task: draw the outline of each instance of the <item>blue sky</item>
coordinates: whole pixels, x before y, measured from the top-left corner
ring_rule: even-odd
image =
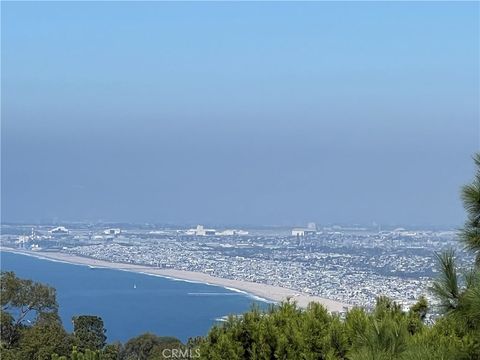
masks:
[[[473,177],[472,155],[479,147],[479,4],[450,2],[284,3],[38,2],[2,2],[2,221],[96,220],[170,223],[299,224],[312,220],[321,224],[338,223],[429,225],[459,225],[464,220],[458,188]]]

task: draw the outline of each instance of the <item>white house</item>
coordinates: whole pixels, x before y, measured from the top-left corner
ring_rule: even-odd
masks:
[[[55,235],[62,235],[69,234],[69,230],[66,228],[62,226],[60,226],[55,228],[54,228],[50,230],[49,231],[50,234]]]
[[[298,236],[302,237],[316,234],[317,230],[316,224],[312,222],[313,223],[309,223],[306,228],[293,228],[292,231],[292,236]]]

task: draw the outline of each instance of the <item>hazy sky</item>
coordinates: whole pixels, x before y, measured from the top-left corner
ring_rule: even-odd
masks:
[[[56,2],[48,3],[2,2],[2,145],[2,221],[96,220],[170,223],[245,224],[358,223],[460,225],[464,219],[458,188],[473,177],[472,155],[479,147],[479,3],[422,3],[418,2],[378,3],[198,3]]]

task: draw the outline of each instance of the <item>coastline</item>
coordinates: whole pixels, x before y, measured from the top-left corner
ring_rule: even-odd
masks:
[[[215,277],[204,273],[183,270],[167,269],[160,269],[144,265],[121,263],[117,263],[58,252],[30,251],[5,247],[1,246],[0,250],[43,259],[53,261],[64,262],[70,264],[134,272],[154,276],[158,276],[177,281],[183,281],[201,283],[225,288],[229,290],[242,293],[255,299],[260,301],[275,302],[275,303],[286,300],[289,298],[296,301],[299,307],[304,308],[311,302],[317,302],[325,306],[329,311],[334,312],[343,311],[345,307],[351,307],[350,305],[336,301],[303,293],[282,287],[252,282]]]

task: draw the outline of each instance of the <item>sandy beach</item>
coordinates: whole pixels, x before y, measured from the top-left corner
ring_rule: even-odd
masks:
[[[311,302],[317,302],[322,304],[330,311],[341,311],[346,307],[350,307],[349,305],[339,302],[285,288],[252,282],[220,278],[203,273],[171,269],[160,269],[143,265],[116,263],[57,252],[28,251],[3,247],[0,250],[32,256],[44,259],[94,267],[100,267],[119,270],[136,272],[165,277],[181,280],[199,282],[223,287],[245,292],[254,296],[274,302],[280,302],[289,298],[296,301],[299,306],[304,308]]]

